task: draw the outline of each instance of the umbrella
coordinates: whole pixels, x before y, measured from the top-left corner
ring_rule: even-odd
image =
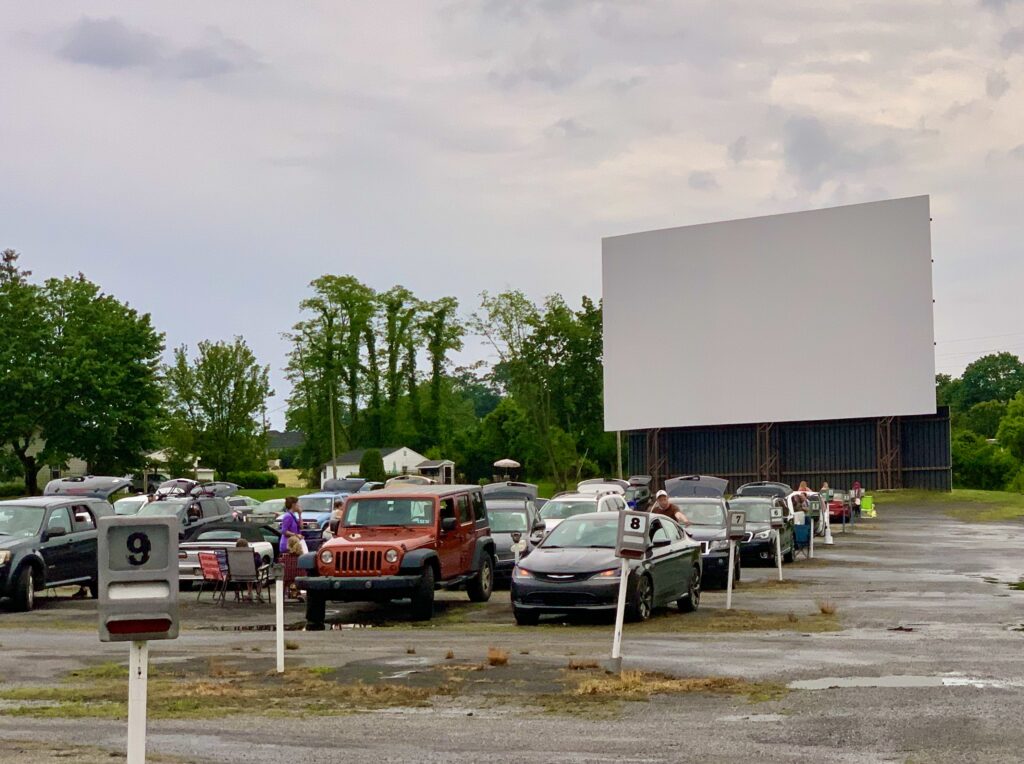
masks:
[[[517,469],[521,467],[520,463],[512,459],[505,458],[497,461],[492,465],[496,468],[503,469]]]

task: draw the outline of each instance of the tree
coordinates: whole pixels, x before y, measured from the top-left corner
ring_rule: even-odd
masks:
[[[262,415],[267,397],[272,394],[269,384],[269,367],[259,365],[254,355],[241,337],[236,337],[232,343],[203,341],[199,343],[197,359],[190,363],[186,345],[175,349],[173,363],[164,370],[171,414],[190,431],[197,455],[223,479],[229,472],[257,468],[260,464],[266,443]]]
[[[959,408],[966,410],[978,403],[994,400],[1007,403],[1024,387],[1024,364],[1018,356],[1008,352],[1004,352],[985,356],[968,365],[962,374],[960,387],[957,398]]]
[[[4,340],[0,344],[0,441],[10,446],[21,464],[27,492],[38,493],[37,475],[40,464],[58,464],[73,456],[85,459],[94,472],[126,471],[141,464],[141,455],[154,444],[160,397],[156,362],[162,350],[162,336],[153,329],[148,315],[140,315],[81,276],[49,280],[40,286],[29,281],[30,272],[19,269],[17,252],[6,250],[0,256],[0,325]]]
[[[384,482],[387,478],[383,458],[380,450],[372,448],[366,450],[360,460],[359,469],[359,476],[369,481],[378,482]]]
[[[952,436],[953,482],[956,487],[990,490],[1003,490],[1021,467],[1019,463],[1006,449],[989,443],[979,435],[966,430],[959,430]]]
[[[938,406],[947,406],[955,410],[960,404],[960,398],[962,383],[959,378],[954,378],[947,374],[936,374],[936,401]]]
[[[999,424],[996,436],[1000,445],[1004,447],[1019,460],[1024,461],[1024,390],[1017,393],[1007,406],[1005,414]]]
[[[1007,411],[1007,404],[996,399],[975,404],[958,418],[958,423],[964,427],[986,438],[995,438],[1001,421]]]
[[[448,361],[448,352],[462,350],[462,338],[465,330],[457,315],[458,302],[455,298],[446,297],[424,305],[420,328],[425,341],[431,370],[430,375],[430,407],[424,434],[425,440],[432,444],[439,444],[442,438],[441,427],[442,413],[443,379]]]

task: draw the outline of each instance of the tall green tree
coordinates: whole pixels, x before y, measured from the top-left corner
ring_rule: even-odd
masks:
[[[998,427],[996,437],[1000,445],[1004,447],[1019,460],[1024,462],[1024,390],[1017,393],[1007,406],[1006,411]]]
[[[59,464],[72,457],[84,458],[93,472],[126,471],[141,464],[141,455],[154,445],[161,398],[157,362],[164,338],[153,328],[148,315],[140,315],[80,275],[36,284],[29,280],[30,273],[19,268],[17,252],[6,250],[0,256],[0,378],[0,441],[9,445],[21,463],[28,493],[38,493],[37,472],[42,464]]]
[[[968,365],[961,376],[959,390],[957,396],[957,404],[960,409],[966,411],[976,404],[986,401],[1000,401],[1007,404],[1024,386],[1024,364],[1018,356],[1008,352],[985,355]]]
[[[190,431],[198,456],[223,479],[230,472],[259,467],[265,449],[266,437],[262,420],[262,413],[267,399],[272,393],[269,383],[269,367],[259,364],[255,356],[242,338],[237,337],[231,342],[200,342],[196,359],[190,362],[186,346],[175,349],[173,362],[164,370],[171,413]]]
[[[440,444],[443,439],[442,429],[443,407],[443,387],[448,364],[448,353],[462,349],[465,329],[457,315],[458,303],[456,299],[451,297],[445,297],[424,305],[420,328],[425,341],[430,367],[430,377],[429,381],[430,399],[429,414],[425,423],[424,439],[431,444]]]

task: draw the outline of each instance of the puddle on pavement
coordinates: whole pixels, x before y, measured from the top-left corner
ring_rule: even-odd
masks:
[[[767,723],[781,722],[786,720],[787,716],[780,714],[750,714],[748,715],[730,715],[718,717],[717,721],[724,722],[744,722]]]
[[[272,632],[276,630],[275,624],[246,624],[244,625],[205,625],[194,627],[197,631],[245,632]],[[382,626],[377,624],[343,623],[327,623],[321,631],[332,631],[355,630],[382,628]],[[305,620],[291,623],[285,624],[284,631],[308,631]]]
[[[921,688],[944,687],[972,687],[980,689],[1005,689],[1019,684],[1003,680],[982,679],[958,676],[894,675],[875,677],[829,677],[816,679],[793,681],[786,686],[790,689],[803,690],[815,690],[845,688]]]

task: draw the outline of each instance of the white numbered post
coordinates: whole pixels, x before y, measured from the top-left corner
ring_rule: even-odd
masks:
[[[612,653],[613,661],[621,661],[621,641],[628,583],[629,567],[628,560],[642,558],[647,549],[647,533],[650,517],[648,513],[622,510],[619,514],[615,554],[621,559],[620,568],[620,579]]]
[[[773,506],[770,511],[771,525],[775,535],[775,558],[777,569],[778,581],[783,581],[781,538],[782,531],[785,526],[785,521],[782,508],[778,506]]]
[[[130,641],[128,696],[127,764],[144,764],[146,755],[148,668],[148,640],[176,639],[179,631],[178,584],[178,520],[174,517],[147,517],[122,516],[100,518],[97,525],[97,561],[99,637],[102,642]]]
[[[815,529],[814,518],[808,513],[807,517],[810,524],[809,551],[809,558],[814,558],[814,545]]]
[[[781,547],[781,533],[776,529],[775,536],[775,545],[776,549],[775,553],[777,570],[778,581],[783,582],[782,554]]]
[[[731,609],[731,603],[735,564],[736,550],[736,542],[746,538],[746,515],[744,511],[730,509],[727,514],[727,534],[729,546],[729,553],[727,577],[727,589],[726,610]]]
[[[144,764],[146,755],[147,698],[148,684],[148,641],[132,641],[130,646],[129,667],[128,707],[127,764]]]
[[[734,563],[735,541],[731,539],[729,541],[729,554],[727,580],[727,590],[726,609],[731,610],[731,603],[733,583],[734,573]]]
[[[272,566],[271,572],[275,580],[275,591],[276,603],[275,607],[276,667],[278,673],[284,673],[285,669],[284,660],[284,601],[285,597],[284,586],[284,575],[283,564],[276,564]]]

